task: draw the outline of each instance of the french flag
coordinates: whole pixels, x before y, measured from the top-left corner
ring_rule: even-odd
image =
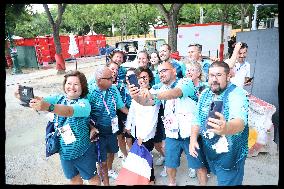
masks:
[[[153,159],[151,154],[146,148],[143,144],[139,146],[136,140],[133,144],[123,165],[116,180],[116,185],[148,185],[150,181],[151,172],[151,168],[153,163]]]

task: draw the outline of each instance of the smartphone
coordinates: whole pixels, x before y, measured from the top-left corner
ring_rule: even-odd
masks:
[[[31,87],[19,85],[19,92],[21,103],[22,101],[21,105],[28,107],[29,107],[29,104],[30,100],[34,98],[33,88]]]
[[[254,77],[252,77],[250,78],[245,82],[247,83],[252,81]]]
[[[134,74],[132,74],[128,76],[128,80],[130,84],[134,84],[136,88],[137,87],[140,88],[140,85],[138,84],[138,80],[136,75]]]
[[[96,132],[95,134],[94,132],[90,139],[92,141],[96,141],[99,137],[99,133]],[[91,118],[89,124],[94,127],[95,127],[95,123]]]
[[[209,114],[208,115],[208,119],[209,117],[217,119],[218,118],[215,114],[215,112],[217,112],[221,113],[222,111],[223,105],[223,101],[213,101],[210,106]],[[211,129],[212,127],[207,124],[207,129]]]
[[[200,87],[199,90],[199,95],[206,87],[204,85]]]

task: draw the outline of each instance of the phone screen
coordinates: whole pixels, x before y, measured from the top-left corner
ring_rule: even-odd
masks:
[[[209,114],[208,117],[214,118],[218,118],[215,114],[215,112],[219,112],[220,114],[222,112],[223,102],[224,101],[213,101],[210,106]],[[212,127],[207,124],[207,129],[212,128]]]
[[[138,84],[138,80],[136,75],[134,74],[132,74],[128,76],[128,80],[130,84],[134,84],[136,87],[140,88],[140,85]]]
[[[21,105],[25,106],[29,106],[29,103],[32,98],[34,98],[33,88],[31,87],[23,86],[19,85],[19,91],[20,99],[22,103]]]

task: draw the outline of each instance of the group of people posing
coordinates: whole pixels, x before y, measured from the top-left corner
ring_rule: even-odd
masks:
[[[59,153],[63,172],[71,184],[83,184],[83,179],[94,185],[109,185],[109,177],[116,179],[117,173],[112,167],[115,155],[120,150],[124,157],[122,161],[127,157],[128,150],[136,139],[139,145],[143,145],[151,152],[154,148],[160,153],[160,158],[156,161],[156,165],[164,165],[164,169],[160,175],[168,177],[168,185],[172,186],[176,185],[177,169],[180,165],[181,155],[184,151],[191,178],[197,176],[200,185],[206,185],[209,173],[216,174],[218,185],[241,185],[243,180],[245,159],[248,151],[248,98],[243,86],[249,84],[249,64],[245,60],[248,47],[245,43],[238,42],[235,47],[232,57],[224,62],[216,60],[212,61],[202,58],[202,46],[198,44],[189,44],[188,49],[188,57],[180,61],[171,58],[171,47],[167,44],[162,45],[158,51],[149,55],[146,50],[137,53],[138,68],[126,68],[121,66],[124,59],[124,51],[114,50],[110,55],[110,61],[104,66],[97,67],[93,76],[87,80],[84,74],[79,71],[69,71],[64,77],[63,86],[64,94],[55,95],[44,97],[36,97],[30,101],[30,107],[39,111],[46,111],[54,113],[54,120],[60,129],[60,149]],[[214,117],[207,116],[216,101],[223,101],[222,112],[216,112]],[[130,84],[127,77],[134,73],[138,79],[139,87]],[[154,166],[152,166],[150,184],[155,184]],[[16,90],[15,94],[19,99],[19,94]]]

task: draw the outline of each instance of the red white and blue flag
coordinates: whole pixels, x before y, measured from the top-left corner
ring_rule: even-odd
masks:
[[[151,171],[153,160],[151,153],[148,151],[144,145],[139,146],[136,140],[132,146],[125,161],[125,162],[122,167],[116,180],[116,185],[148,185],[150,181]]]

